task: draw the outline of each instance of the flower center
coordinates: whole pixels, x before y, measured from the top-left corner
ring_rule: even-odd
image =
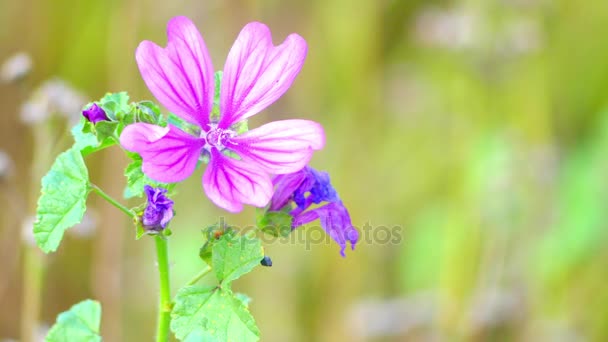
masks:
[[[211,123],[209,131],[205,132],[201,134],[205,141],[205,149],[209,151],[213,147],[220,151],[222,151],[226,146],[230,139],[236,135],[236,132],[228,129],[222,129]]]

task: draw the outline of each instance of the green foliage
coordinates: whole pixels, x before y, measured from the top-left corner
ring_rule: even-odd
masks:
[[[229,289],[216,286],[188,286],[180,290],[175,297],[175,304],[172,314],[171,329],[180,340],[191,334],[206,334],[212,336],[215,341],[259,341],[259,331],[252,316],[246,306]]]
[[[256,238],[252,238],[244,236],[236,236],[224,235],[213,247],[212,257],[213,267],[217,278],[223,286],[227,286],[234,280],[251,271],[255,266],[259,265],[260,261],[264,255],[260,240]]]
[[[210,262],[207,258],[202,258],[211,264],[220,284],[216,286],[189,286],[182,289],[176,295],[172,318],[171,329],[179,339],[210,335],[213,341],[257,341],[259,337],[259,331],[248,309],[249,297],[240,293],[234,294],[231,289],[231,282],[249,272],[258,265],[263,257],[263,252],[260,240],[252,237],[239,235],[231,228],[219,224],[205,229],[208,239],[203,250],[210,255]]]
[[[36,214],[37,218],[34,227],[35,238],[39,247],[46,253],[55,251],[62,239],[65,230],[80,222],[84,215],[86,208],[86,199],[89,192],[88,172],[82,156],[78,148],[73,147],[57,157],[50,171],[42,178],[42,185],[41,196],[38,201]]]
[[[98,104],[104,111],[110,120],[115,121],[121,121],[132,111],[132,107],[129,103],[129,95],[125,92],[120,92],[116,93],[108,93],[103,97],[99,100]]]
[[[227,226],[223,223],[217,223],[215,224],[203,229],[202,232],[205,239],[204,245],[200,248],[199,253],[200,258],[204,261],[210,266],[212,266],[212,261],[213,249],[216,244],[223,236],[228,235],[223,239],[233,236],[237,234],[236,230],[233,227]]]
[[[58,315],[56,323],[53,325],[45,339],[46,342],[59,342],[88,341],[92,342],[102,340],[99,334],[100,329],[101,311],[101,307],[99,302],[91,300],[85,300],[72,306],[69,310]]]
[[[81,120],[77,125],[72,128],[71,132],[74,139],[74,148],[79,149],[84,157],[92,153],[99,151],[116,144],[117,141],[107,136],[100,140],[97,135],[91,132],[94,128],[93,124],[89,122],[84,118],[81,118]]]
[[[262,231],[273,236],[278,237],[285,237],[289,235],[292,230],[291,226],[292,226],[293,217],[287,212],[283,211],[268,211],[266,212],[258,212],[257,219],[257,227]]]

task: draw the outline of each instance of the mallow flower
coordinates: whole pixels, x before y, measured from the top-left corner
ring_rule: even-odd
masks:
[[[147,204],[145,209],[141,218],[142,224],[145,230],[158,232],[164,230],[174,215],[173,210],[174,202],[166,196],[167,189],[161,188],[154,188],[149,185],[144,185],[144,191],[147,197]]]
[[[287,211],[292,218],[292,229],[314,221],[318,219],[326,233],[341,246],[340,254],[345,258],[345,249],[348,242],[353,250],[359,239],[359,234],[352,224],[349,213],[333,187],[328,173],[319,171],[307,166],[301,170],[294,173],[278,175],[273,179],[276,190],[271,200],[268,211]],[[311,209],[314,204],[325,204]]]
[[[269,174],[282,174],[296,172],[308,163],[314,151],[324,147],[324,133],[320,124],[306,120],[288,120],[276,121],[237,135],[236,125],[263,110],[283,95],[291,85],[304,63],[307,47],[303,38],[296,34],[289,35],[282,44],[274,47],[270,31],[263,23],[251,22],[243,28],[230,51],[224,66],[219,99],[219,118],[211,115],[214,96],[214,70],[204,41],[194,24],[187,17],[177,17],[169,21],[167,30],[168,42],[165,49],[149,41],[143,41],[136,50],[136,60],[143,79],[151,92],[167,109],[187,122],[200,128],[199,135],[192,135],[170,124],[165,127],[144,123],[137,123],[127,126],[121,134],[120,141],[124,148],[140,154],[143,160],[142,170],[150,178],[160,182],[170,183],[183,181],[193,173],[199,160],[209,160],[203,179],[203,188],[210,199],[217,205],[231,212],[241,211],[244,203],[263,208],[268,203],[273,193],[273,185]]]

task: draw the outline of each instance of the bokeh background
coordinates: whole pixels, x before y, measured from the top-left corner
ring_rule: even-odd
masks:
[[[157,284],[152,240],[134,241],[134,232],[117,211],[92,195],[86,223],[70,231],[58,252],[43,258],[30,245],[28,234],[42,175],[67,141],[60,138],[78,117],[80,106],[110,91],[128,91],[133,100],[153,99],[140,77],[133,57],[136,46],[143,38],[165,44],[165,24],[174,15],[187,15],[195,21],[206,41],[216,69],[220,69],[237,34],[248,21],[259,20],[271,26],[276,44],[292,31],[301,34],[309,43],[308,59],[295,84],[284,97],[250,122],[250,128],[278,118],[309,118],[324,124],[328,146],[314,156],[313,165],[329,172],[355,223],[365,239],[342,259],[335,244],[326,241],[306,247],[306,241],[268,245],[265,250],[275,263],[272,268],[260,268],[238,281],[237,289],[253,297],[250,307],[262,332],[262,341],[608,341],[608,235],[608,45],[605,41],[608,1],[533,0],[495,0],[429,1],[425,0],[201,1],[129,1],[0,0],[0,62],[21,51],[31,57],[31,72],[14,82],[6,68],[0,88],[0,239],[0,339],[18,340],[22,330],[35,329],[40,336],[59,312],[87,297],[100,300],[103,307],[102,331],[106,341],[148,341],[153,337]],[[172,283],[174,291],[203,267],[197,256],[201,228],[222,218],[234,225],[250,225],[255,218],[252,208],[231,216],[215,208],[201,191],[200,171],[178,187],[171,245]],[[119,197],[125,182],[122,169],[128,161],[119,149],[111,149],[87,159],[93,180],[111,194]],[[24,271],[24,265],[43,263],[45,271],[41,279]],[[39,305],[39,327],[22,323]],[[41,287],[40,303],[32,295]]]

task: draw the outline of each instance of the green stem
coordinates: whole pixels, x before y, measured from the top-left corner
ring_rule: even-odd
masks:
[[[211,267],[207,266],[208,267],[200,272],[187,283],[186,286],[191,286],[195,284],[203,277],[211,271],[212,269]]]
[[[90,188],[103,198],[109,203],[120,210],[128,216],[133,219],[137,219],[137,215],[132,211],[121,204],[94,184],[90,183]]]
[[[156,244],[157,260],[159,275],[159,284],[160,284],[157,329],[156,342],[167,342],[169,337],[170,314],[172,309],[170,290],[169,273],[168,248],[167,239],[161,235],[155,235]]]
[[[23,278],[24,286],[22,304],[21,341],[34,341],[36,332],[38,329],[38,316],[40,311],[42,290],[44,271],[44,257],[36,246],[26,245],[24,249],[24,273]]]

